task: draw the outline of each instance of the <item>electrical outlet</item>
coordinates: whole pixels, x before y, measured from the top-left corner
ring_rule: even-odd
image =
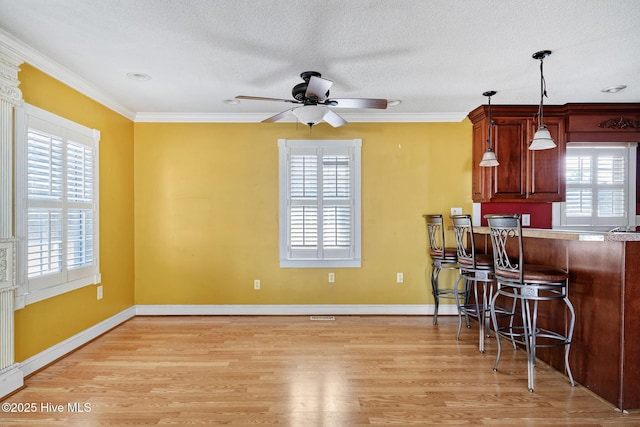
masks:
[[[97,287],[97,300],[101,300],[103,297],[103,287],[104,286],[100,285],[98,286]]]
[[[261,281],[257,279],[255,280],[254,281],[254,290],[260,290],[261,288]]]
[[[452,208],[451,209],[451,215],[461,215],[462,213],[462,208],[458,207],[454,207]]]
[[[531,225],[530,220],[530,214],[522,214],[522,226],[529,226]]]
[[[398,272],[397,275],[396,279],[397,283],[403,283],[403,274],[402,272]]]
[[[328,279],[329,283],[334,283],[335,281],[335,273],[333,272],[329,272],[328,275]]]

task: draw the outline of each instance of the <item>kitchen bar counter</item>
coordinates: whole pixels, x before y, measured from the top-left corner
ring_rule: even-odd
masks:
[[[640,232],[606,232],[574,230],[558,229],[545,229],[523,228],[523,237],[529,237],[566,240],[601,241],[640,241]],[[474,227],[474,231],[478,234],[489,234],[489,227]]]
[[[569,297],[576,310],[576,322],[570,354],[570,364],[576,381],[622,410],[640,409],[640,296],[640,233],[628,232],[596,232],[532,229],[523,229],[525,262],[552,265],[567,269],[569,273]],[[561,307],[550,304],[540,304],[539,325],[562,329],[566,327],[565,311]],[[538,357],[560,371],[564,371],[562,348],[543,348],[538,351]],[[491,251],[488,227],[475,227],[477,250]]]

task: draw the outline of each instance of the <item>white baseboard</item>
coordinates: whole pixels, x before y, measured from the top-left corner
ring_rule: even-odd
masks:
[[[49,348],[27,359],[19,364],[21,372],[26,376],[42,368],[92,340],[104,333],[135,316],[135,307],[131,307],[123,311]]]
[[[19,370],[18,364],[16,364],[4,369],[0,374],[0,399],[5,396],[17,390],[23,386],[23,373]]]
[[[433,315],[434,308],[432,304],[330,304],[306,305],[257,305],[135,305],[136,315]],[[457,315],[456,305],[440,305],[439,314],[446,315]]]

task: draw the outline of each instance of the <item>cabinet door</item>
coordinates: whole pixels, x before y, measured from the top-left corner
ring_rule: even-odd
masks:
[[[493,130],[495,134],[494,147],[500,166],[491,169],[490,173],[491,195],[491,201],[512,201],[525,200],[527,193],[526,186],[527,182],[526,177],[527,162],[525,141],[528,141],[529,131],[531,120],[520,118],[495,118]]]
[[[544,121],[552,137],[556,143],[557,147],[553,149],[546,150],[530,151],[527,149],[529,141],[526,141],[525,148],[528,152],[527,191],[527,198],[532,201],[551,202],[564,201],[566,197],[565,162],[565,154],[566,146],[564,138],[565,133],[564,128],[564,117],[546,117]],[[536,128],[531,128],[532,135]]]
[[[486,149],[486,132],[485,121],[483,120],[473,125],[472,170],[472,198],[474,202],[488,202],[490,198],[489,174],[492,168],[480,167],[479,164],[483,156]]]

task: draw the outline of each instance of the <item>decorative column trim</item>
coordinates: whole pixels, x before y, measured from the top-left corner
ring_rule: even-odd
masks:
[[[4,45],[0,44],[0,240],[13,238],[12,218],[13,206],[13,154],[12,150],[13,140],[13,111],[15,107],[22,103],[22,93],[18,87],[19,83],[18,76],[20,60],[4,48]]]
[[[14,313],[15,307],[16,271],[16,239],[13,226],[14,199],[13,190],[13,181],[14,177],[13,166],[14,112],[16,107],[22,104],[22,92],[18,87],[20,83],[18,79],[19,65],[23,62],[15,52],[10,47],[0,40],[0,348],[0,389],[4,395],[23,386],[23,375],[15,362],[14,345]]]

